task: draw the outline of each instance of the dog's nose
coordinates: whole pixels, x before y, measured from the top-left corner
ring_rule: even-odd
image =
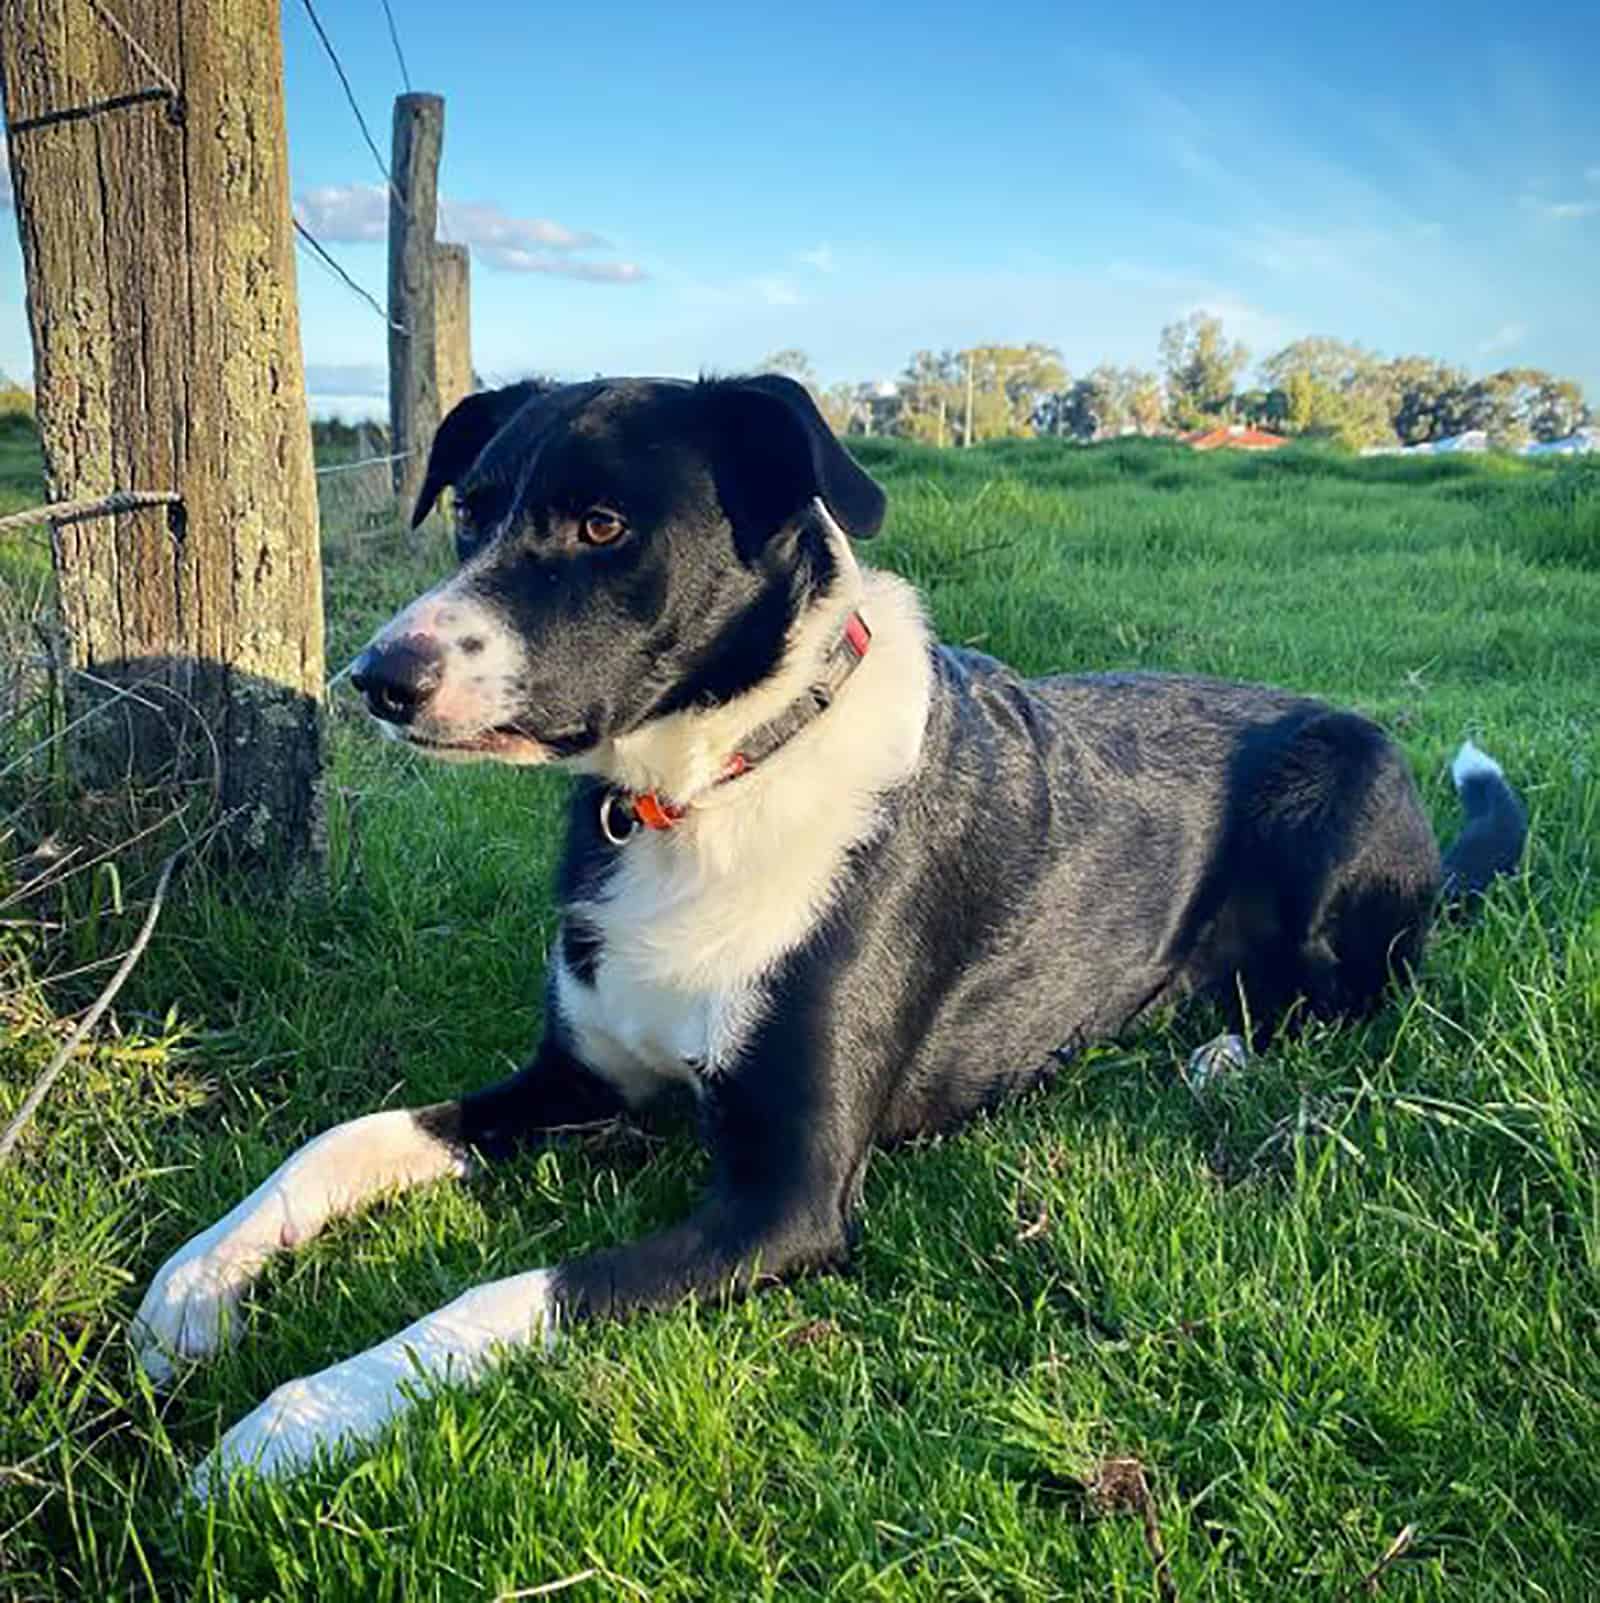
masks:
[[[410,723],[437,690],[442,678],[444,653],[437,642],[425,636],[409,636],[391,644],[370,646],[357,660],[351,672],[351,683],[366,699],[372,715],[396,726]]]

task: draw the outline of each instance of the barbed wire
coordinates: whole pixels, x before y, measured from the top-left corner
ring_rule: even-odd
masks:
[[[354,292],[371,306],[392,330],[403,335],[409,335],[409,329],[391,318],[386,310],[373,295],[353,278],[315,237],[301,220],[297,217],[292,219],[295,230],[304,243],[308,245],[322,262]]]
[[[366,144],[373,157],[395,203],[403,213],[407,212],[404,200],[395,184],[372,135],[355,96],[349,77],[316,11],[313,0],[302,0],[306,12],[338,77]]]
[[[411,92],[412,86],[392,11],[388,0],[382,0],[382,7],[386,18],[389,34],[401,72],[403,82],[408,93]]]
[[[13,136],[38,129],[89,118],[104,113],[158,100],[167,101],[169,117],[181,122],[183,113],[183,96],[176,82],[138,42],[128,29],[102,0],[87,0],[91,7],[120,41],[135,63],[160,81],[157,85],[107,96],[91,103],[46,111],[33,116],[14,120],[9,127]]]
[[[92,498],[51,503],[0,517],[0,534],[48,521],[58,524],[117,514],[152,506],[181,504],[182,498],[178,493],[167,491],[125,491]]]
[[[364,140],[384,180],[392,199],[402,212],[408,214],[404,200],[395,184],[362,112],[343,64],[316,10],[313,0],[301,0],[322,47],[335,71]],[[330,271],[380,315],[390,329],[407,336],[410,330],[395,320],[373,294],[357,282],[319,241],[299,218],[294,217],[294,226],[301,239]],[[391,15],[389,21],[391,37],[404,74],[404,61]]]
[[[315,470],[317,477],[340,474],[406,460],[418,454],[415,450],[400,453],[363,458],[347,462],[328,465]]]
[[[103,0],[89,0],[90,6],[119,38],[132,56],[163,85],[175,101],[181,99],[181,93],[176,83],[144,48]]]
[[[86,117],[108,110],[159,99],[168,100],[171,113],[181,118],[183,97],[176,81],[130,31],[105,0],[87,0],[90,7],[138,65],[158,80],[158,85],[110,97],[92,104],[51,111],[12,123],[12,133]],[[181,495],[167,491],[128,491],[80,500],[55,502],[0,517],[0,534],[45,523],[58,524],[123,513],[155,505],[181,505]],[[397,205],[406,209],[357,101],[350,80],[311,0],[303,0],[306,13],[339,79],[363,137]],[[391,330],[409,337],[410,330],[392,318],[384,306],[342,266],[298,217],[291,217],[296,234],[324,266],[377,313]],[[382,0],[388,31],[407,91],[411,88],[409,73],[389,0]],[[319,475],[395,463],[416,453],[409,452],[317,469]]]

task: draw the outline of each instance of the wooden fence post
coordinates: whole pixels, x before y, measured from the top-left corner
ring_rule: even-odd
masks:
[[[278,0],[117,0],[114,19],[87,0],[4,0],[0,7],[0,98],[7,118],[33,346],[39,423],[52,499],[121,491],[176,491],[181,504],[57,525],[53,547],[70,668],[69,713],[100,707],[75,738],[71,755],[81,779],[215,785],[233,847],[256,858],[320,857],[323,648],[318,522],[297,310],[284,118]]]
[[[470,254],[466,244],[440,243],[435,245],[436,360],[439,417],[444,416],[473,389],[470,331]]]
[[[438,170],[443,136],[444,102],[437,94],[411,93],[398,96],[394,105],[388,245],[389,364],[391,451],[401,456],[394,464],[394,485],[404,513],[408,515],[424,476],[427,452],[440,418],[436,336],[436,302],[434,276]]]

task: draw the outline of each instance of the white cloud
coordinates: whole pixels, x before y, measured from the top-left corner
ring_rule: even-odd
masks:
[[[321,186],[302,193],[295,202],[294,213],[298,221],[322,243],[358,243],[380,241],[386,238],[389,200],[386,188],[378,185],[357,184],[346,186]]]
[[[507,271],[539,273],[599,283],[629,283],[641,281],[648,276],[638,264],[626,262],[591,261],[509,247],[486,248],[473,245],[474,254]]]
[[[592,232],[570,229],[548,218],[512,218],[492,204],[440,200],[440,235],[470,245],[494,265],[510,265],[515,270],[526,270],[513,261],[501,262],[495,259],[500,252],[511,258],[535,252],[606,248],[608,242]]]
[[[830,274],[836,270],[836,264],[831,246],[824,243],[812,249],[798,253],[798,260],[821,273]]]
[[[1486,338],[1480,342],[1477,348],[1480,355],[1489,355],[1515,348],[1522,343],[1528,332],[1527,324],[1512,320],[1502,325]]]
[[[589,231],[573,229],[547,218],[514,218],[490,203],[456,202],[441,198],[439,204],[440,237],[468,245],[485,266],[513,272],[542,273],[598,283],[632,283],[646,278],[646,271],[636,263],[581,260],[569,253],[608,248],[605,239]],[[343,186],[323,186],[306,191],[296,200],[295,216],[322,243],[371,243],[386,239],[390,196],[384,185],[358,184]]]

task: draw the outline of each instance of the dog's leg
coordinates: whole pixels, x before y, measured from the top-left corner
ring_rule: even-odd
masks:
[[[274,1254],[303,1245],[334,1219],[353,1212],[378,1196],[469,1171],[471,1151],[480,1143],[490,1153],[539,1129],[549,1130],[592,1121],[622,1110],[619,1098],[549,1039],[531,1066],[511,1080],[461,1101],[418,1110],[394,1110],[368,1115],[330,1129],[301,1148],[227,1215],[183,1246],[158,1271],[135,1316],[133,1337],[146,1371],[160,1384],[171,1380],[176,1360],[195,1360],[214,1352],[234,1328],[234,1313],[245,1291]]]
[[[820,1238],[798,1217],[762,1221],[756,1210],[712,1201],[681,1225],[628,1247],[601,1252],[554,1269],[535,1270],[479,1285],[363,1353],[281,1386],[231,1430],[195,1473],[192,1489],[203,1498],[241,1467],[270,1475],[308,1464],[319,1449],[368,1441],[410,1404],[413,1392],[439,1384],[469,1382],[480,1376],[499,1353],[553,1344],[558,1330],[583,1316],[614,1315],[673,1303],[694,1292],[711,1298],[814,1265],[842,1254],[843,1240]]]
[[[837,1162],[837,1130],[821,1134],[798,1127],[797,1121],[776,1121],[756,1147],[734,1147],[707,1199],[686,1221],[633,1245],[594,1253],[557,1268],[530,1271],[478,1286],[366,1351],[312,1375],[286,1383],[230,1431],[194,1475],[193,1490],[205,1497],[238,1468],[253,1467],[263,1473],[286,1471],[309,1462],[319,1449],[371,1439],[410,1404],[415,1390],[478,1378],[501,1351],[552,1346],[558,1332],[585,1318],[613,1316],[670,1305],[693,1293],[710,1298],[842,1259],[846,1249],[848,1207],[859,1179],[859,1161],[842,1173]]]

